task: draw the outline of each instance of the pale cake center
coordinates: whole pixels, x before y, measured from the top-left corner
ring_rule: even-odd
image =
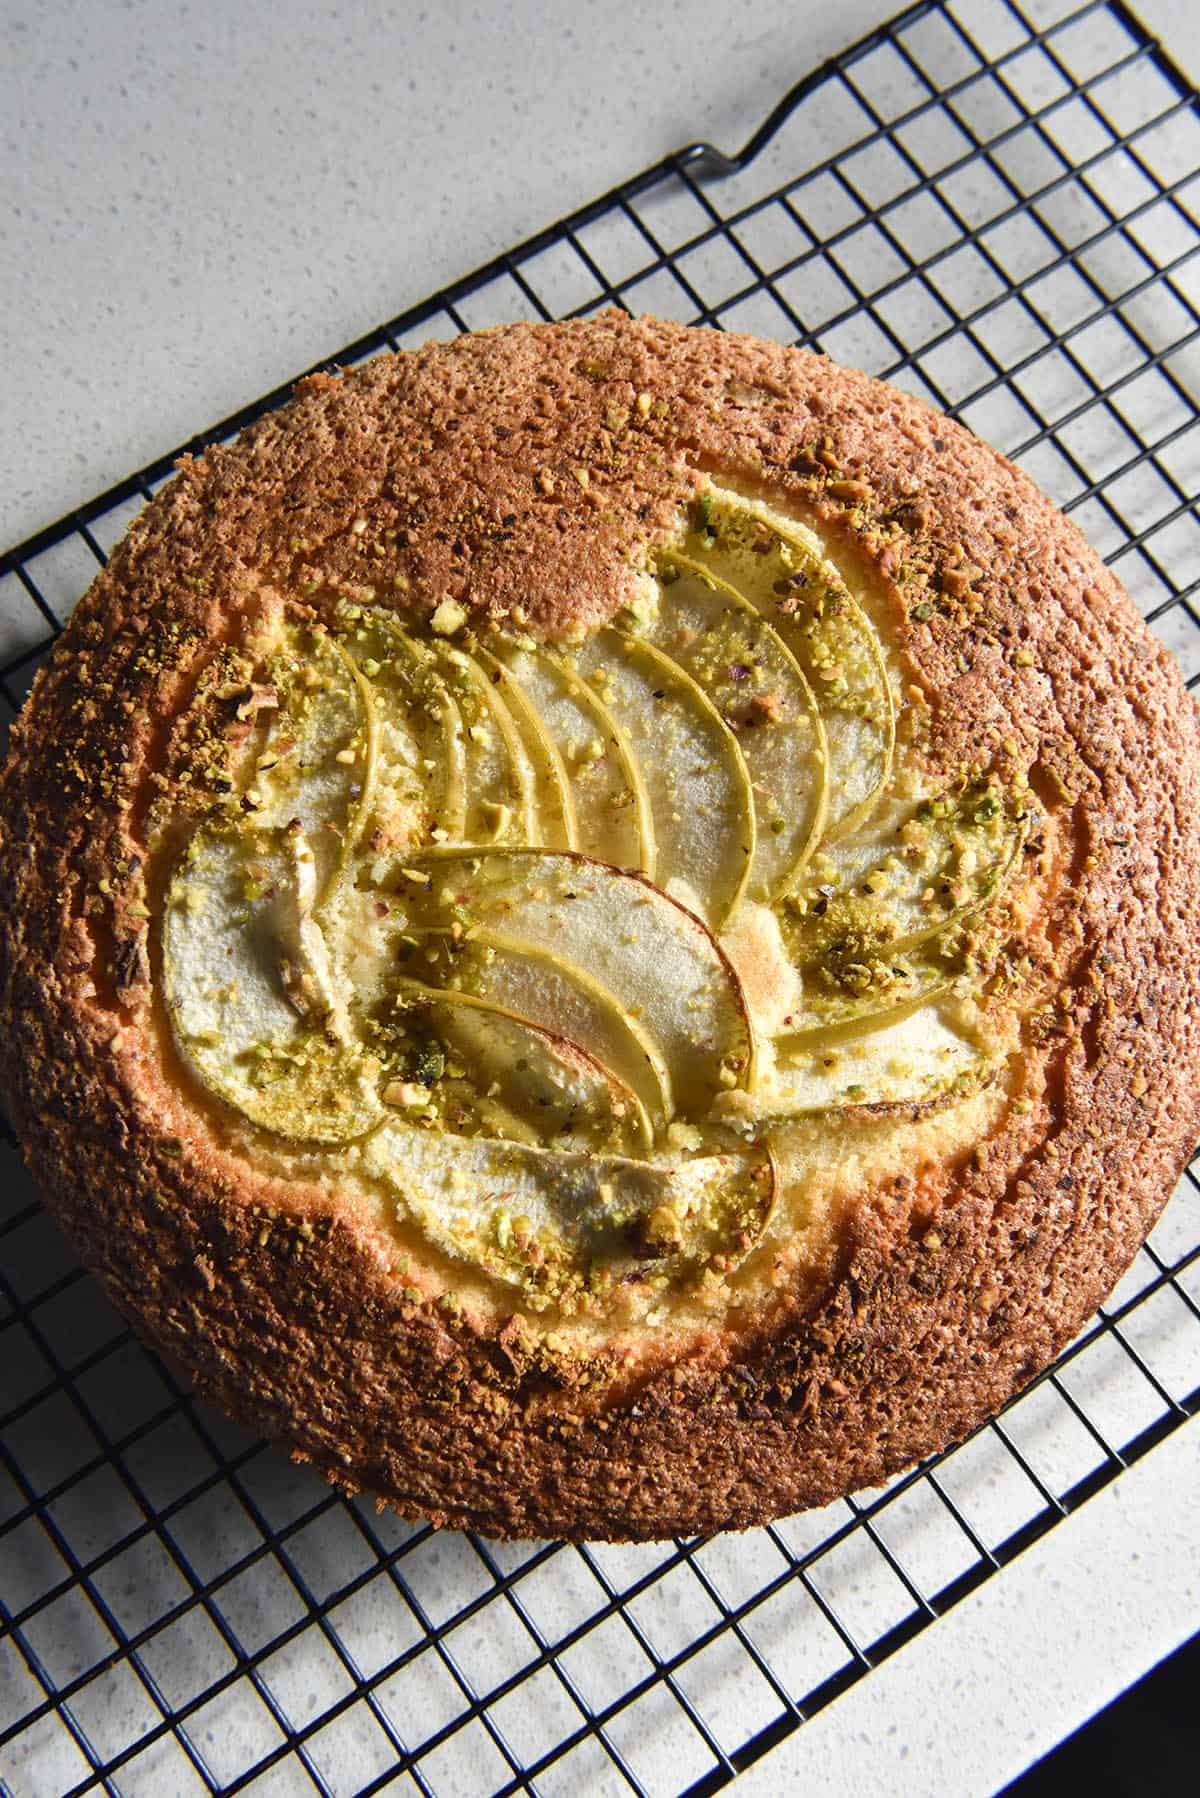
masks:
[[[926,708],[912,704],[882,598],[801,523],[714,486],[646,572],[637,603],[610,626],[558,643],[474,631],[454,603],[425,619],[343,602],[323,629],[282,626],[257,645],[261,706],[225,802],[195,829],[170,878],[161,926],[164,997],[175,1040],[193,1075],[249,1127],[372,1183],[386,1195],[397,1230],[511,1301],[565,1318],[731,1299],[768,1242],[783,1243],[815,1193],[836,1188],[842,1163],[870,1173],[900,1143],[950,1145],[980,1128],[1034,996],[1022,979],[1013,919],[1047,821],[1028,788],[976,768],[934,781],[921,754]]]

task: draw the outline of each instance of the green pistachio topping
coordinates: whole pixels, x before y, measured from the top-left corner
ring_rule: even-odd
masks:
[[[539,1311],[572,1314],[675,1289],[727,1303],[741,1268],[776,1230],[777,1144],[800,1124],[930,1111],[963,1102],[1003,1070],[1027,978],[1010,918],[1045,826],[1033,795],[978,767],[951,781],[926,774],[917,754],[926,707],[907,705],[894,618],[809,529],[717,487],[704,488],[678,537],[653,558],[627,615],[567,645],[483,631],[466,605],[442,599],[431,615],[346,604],[320,630],[282,629],[251,671],[255,713],[232,745],[217,800],[169,872],[161,930],[164,998],[178,1046],[196,1079],[241,1122],[336,1163],[344,1155],[391,1200],[397,1225]]]

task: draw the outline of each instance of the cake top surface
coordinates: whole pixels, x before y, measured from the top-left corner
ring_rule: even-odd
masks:
[[[1054,827],[1024,775],[975,760],[948,773],[928,766],[929,708],[910,697],[886,595],[861,567],[837,565],[813,528],[706,481],[636,578],[636,592],[610,623],[540,637],[515,619],[496,630],[445,598],[431,614],[361,588],[304,623],[273,607],[244,645],[242,717],[211,770],[225,792],[179,842],[174,794],[160,807],[148,847],[166,860],[161,931],[163,997],[173,1043],[198,1082],[283,1155],[299,1151],[363,1194],[364,1212],[470,1300],[499,1299],[555,1321],[627,1326],[744,1303],[802,1253],[815,1173],[829,1187],[847,1158],[880,1169],[919,1154],[931,1123],[940,1143],[1004,1101],[1023,1019],[1048,992],[1031,945],[1056,865]]]
[[[690,1413],[706,1406],[704,1504],[723,1519],[776,1507],[899,1459],[1004,1394],[1079,1322],[1139,1241],[1197,1128],[1198,799],[1195,712],[1171,663],[1077,530],[1004,458],[916,400],[816,356],[757,341],[610,314],[573,325],[511,327],[303,382],[291,404],[181,470],[118,547],[36,684],[5,769],[0,844],[0,1060],[23,1140],[88,1254],[144,1327],[320,1457],[364,1468],[414,1405],[440,1444],[424,1509],[457,1480],[466,1518],[499,1503],[481,1470],[513,1455],[512,1491],[538,1527],[681,1525],[699,1518]],[[806,1432],[809,1486],[777,1443],[751,1444],[757,1412]],[[647,1458],[665,1472],[654,1504],[628,1497]],[[397,1486],[400,1448],[368,1477]],[[478,1441],[454,1434],[466,1392]]]

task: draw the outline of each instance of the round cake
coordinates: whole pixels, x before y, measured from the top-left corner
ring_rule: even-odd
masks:
[[[1200,1128],[1200,789],[1196,713],[1173,664],[1079,532],[1003,457],[916,400],[812,353],[612,312],[583,323],[508,327],[301,382],[290,404],[180,471],[135,522],[39,674],[3,772],[0,835],[0,1066],[22,1148],[51,1208],[139,1333],[213,1400],[349,1490],[367,1489],[409,1515],[507,1536],[642,1538],[750,1526],[880,1481],[978,1424],[1061,1351],[1126,1268],[1163,1205]]]

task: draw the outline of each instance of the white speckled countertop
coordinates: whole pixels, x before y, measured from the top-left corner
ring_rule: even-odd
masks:
[[[710,0],[649,6],[629,0],[513,0],[509,6],[278,1],[268,10],[229,0],[8,0],[0,27],[0,327],[4,388],[0,448],[0,545],[16,540],[373,325],[694,136],[736,146],[795,76],[897,10],[886,0],[746,0],[733,11]],[[746,1789],[868,1794],[992,1793],[1189,1634],[1200,1619],[1200,1430],[1187,1427],[826,1710],[743,1779]],[[1140,12],[1182,64],[1200,73],[1200,13],[1176,0],[1141,0]]]

